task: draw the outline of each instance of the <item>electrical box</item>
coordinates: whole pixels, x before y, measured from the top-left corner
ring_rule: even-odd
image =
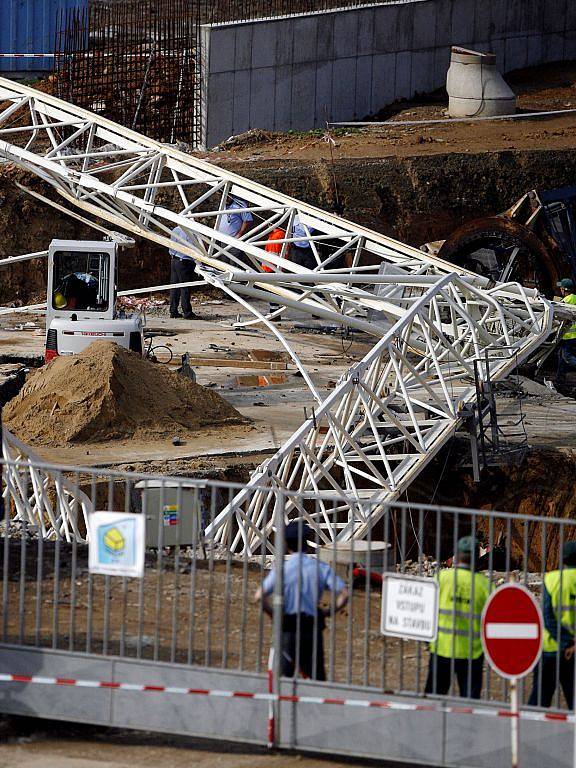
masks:
[[[137,496],[134,500],[134,508],[145,515],[145,535],[146,547],[171,546],[185,546],[196,545],[202,540],[203,528],[202,510],[203,506],[202,490],[192,485],[188,486],[181,484],[150,480],[138,482],[135,486]]]

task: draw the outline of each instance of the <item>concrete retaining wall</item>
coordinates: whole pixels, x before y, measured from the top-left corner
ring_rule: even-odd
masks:
[[[444,86],[452,44],[495,52],[499,68],[504,72],[541,63],[576,58],[576,3],[572,0],[406,0],[387,4],[283,18],[202,27],[204,54],[204,142],[207,147],[251,128],[274,130],[306,130],[324,126],[325,122],[361,119],[395,101]]]

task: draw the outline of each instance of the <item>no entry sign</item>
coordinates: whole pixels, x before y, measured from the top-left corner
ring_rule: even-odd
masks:
[[[503,677],[510,678],[524,677],[533,669],[541,654],[543,634],[543,623],[540,609],[534,597],[525,587],[517,584],[509,584],[498,588],[487,601],[482,614],[481,634],[484,651],[492,668]]]

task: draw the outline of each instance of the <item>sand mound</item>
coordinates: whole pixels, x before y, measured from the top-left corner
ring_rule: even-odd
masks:
[[[111,342],[95,342],[77,356],[58,357],[47,366],[33,374],[19,394],[4,408],[3,419],[8,429],[25,442],[33,444],[59,446],[74,443],[103,442],[112,439],[137,437],[141,439],[167,438],[196,431],[200,428],[245,421],[237,411],[217,394],[169,370],[164,366],[144,360],[137,355]]]

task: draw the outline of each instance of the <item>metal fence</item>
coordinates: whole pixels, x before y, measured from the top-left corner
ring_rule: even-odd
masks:
[[[283,570],[268,550],[274,546],[281,554],[287,495],[277,490],[264,513],[276,522],[260,550],[252,556],[236,555],[204,537],[203,531],[238,490],[235,484],[98,470],[41,467],[44,474],[78,489],[78,496],[89,500],[88,510],[138,511],[145,515],[147,546],[144,579],[93,575],[88,570],[88,547],[51,526],[45,539],[38,521],[15,505],[11,477],[16,470],[20,478],[19,496],[34,484],[31,464],[5,462],[3,469],[4,518],[0,545],[1,573],[0,639],[3,644],[200,666],[204,668],[265,673],[270,645],[274,645],[280,669],[286,621],[278,601],[271,621],[254,597],[268,574],[275,573],[278,597],[282,596]],[[299,498],[300,520],[318,513],[321,503],[331,544],[321,546],[317,533],[309,543],[315,579],[325,578],[327,566],[341,578],[350,596],[346,608],[338,613],[336,591],[326,592],[306,639],[301,626],[296,627],[295,675],[302,666],[303,657],[312,654],[312,677],[321,678],[322,659],[319,650],[323,637],[326,683],[350,685],[379,692],[423,696],[431,657],[427,644],[380,635],[382,577],[391,571],[433,578],[441,568],[450,567],[459,538],[469,534],[480,547],[472,568],[485,575],[493,588],[512,579],[523,584],[542,602],[544,573],[557,567],[564,542],[576,538],[574,520],[394,503],[379,522],[368,528],[365,541],[340,543],[336,539],[343,523],[341,506],[320,492]],[[486,702],[505,702],[508,698],[507,682],[485,669],[481,698]],[[558,709],[566,706],[559,688],[552,703]],[[55,506],[59,501],[48,482],[44,491]],[[526,705],[531,683],[528,679],[520,696]],[[299,576],[297,601],[302,601],[304,576]],[[556,672],[565,663],[561,654],[556,657]],[[454,679],[447,695],[458,695]],[[82,514],[78,514],[77,527],[83,532]]]

